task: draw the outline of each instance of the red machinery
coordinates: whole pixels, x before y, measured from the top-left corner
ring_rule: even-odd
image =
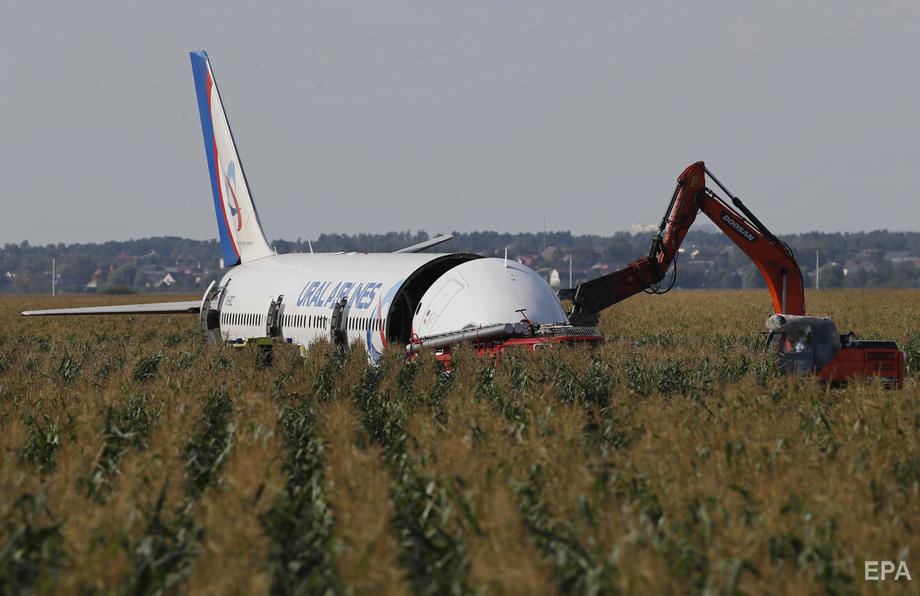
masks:
[[[769,346],[778,352],[780,369],[787,373],[813,373],[821,380],[837,383],[856,377],[877,378],[892,386],[902,387],[905,369],[903,354],[892,341],[857,341],[854,334],[838,335],[836,326],[830,318],[805,317],[803,277],[790,247],[771,233],[700,161],[686,168],[678,179],[677,186],[651,246],[649,256],[631,263],[621,270],[581,284],[573,289],[559,290],[560,298],[572,300],[574,307],[568,318],[573,325],[592,325],[596,323],[599,311],[639,292],[662,293],[673,287],[674,277],[667,288],[659,287],[698,212],[704,213],[756,264],[767,284],[776,314],[768,320]],[[733,207],[704,185],[706,174],[731,198]]]
[[[507,349],[523,349],[531,351],[549,344],[563,343],[568,345],[600,343],[604,341],[604,337],[593,327],[583,327],[564,324],[537,325],[525,318],[517,323],[498,324],[415,339],[405,347],[411,359],[423,350],[432,350],[438,360],[449,364],[453,345],[467,343],[475,349],[480,357],[491,358],[504,354]]]

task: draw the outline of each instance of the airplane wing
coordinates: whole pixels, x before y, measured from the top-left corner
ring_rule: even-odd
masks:
[[[420,252],[437,245],[445,242],[453,238],[453,234],[449,234],[436,237],[420,243],[394,251],[394,253],[415,253]]]
[[[122,314],[126,315],[137,314],[199,314],[201,307],[201,301],[181,301],[177,302],[169,302],[91,307],[66,308],[41,310],[23,311],[21,316],[46,316],[69,315],[103,315]]]

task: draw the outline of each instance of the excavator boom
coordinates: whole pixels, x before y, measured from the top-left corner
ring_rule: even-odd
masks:
[[[677,186],[651,246],[648,257],[629,263],[624,269],[558,292],[560,298],[573,300],[573,309],[568,318],[573,325],[594,325],[601,310],[640,292],[661,293],[668,291],[674,283],[679,248],[699,212],[703,213],[739,247],[756,265],[766,282],[776,314],[767,320],[771,332],[769,343],[778,354],[779,368],[784,373],[814,373],[817,378],[832,384],[842,384],[855,377],[875,378],[892,387],[902,387],[905,372],[904,355],[893,341],[857,341],[854,334],[840,335],[832,318],[805,317],[804,280],[791,248],[771,233],[761,221],[707,169],[702,161],[686,168],[678,179]],[[707,176],[731,199],[731,205],[704,184]],[[670,284],[662,289],[661,283],[672,266],[676,268]]]
[[[789,246],[777,238],[734,196],[707,170],[703,162],[698,162],[685,169],[677,181],[677,186],[657,232],[653,239],[648,257],[630,263],[622,269],[602,277],[579,284],[576,288],[559,290],[559,298],[573,300],[573,309],[568,319],[575,325],[588,324],[596,321],[599,311],[640,292],[661,293],[671,288],[659,286],[671,266],[675,264],[680,246],[699,212],[704,213],[754,262],[766,281],[776,313],[804,315],[804,280]],[[734,208],[705,185],[706,174],[731,198]]]

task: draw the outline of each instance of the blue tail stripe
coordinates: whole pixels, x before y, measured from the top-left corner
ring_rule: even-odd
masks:
[[[224,262],[224,266],[229,267],[240,263],[240,258],[234,249],[232,240],[224,218],[217,169],[214,156],[214,134],[210,108],[207,95],[207,85],[208,61],[206,52],[202,50],[190,52],[204,143],[210,176],[213,198]]]

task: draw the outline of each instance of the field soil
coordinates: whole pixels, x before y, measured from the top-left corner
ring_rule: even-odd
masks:
[[[778,377],[761,335],[771,306],[766,291],[675,291],[663,296],[639,295],[605,311],[598,327],[610,340],[598,349],[555,348],[508,354],[493,365],[460,348],[448,373],[428,354],[409,364],[400,346],[390,346],[378,366],[368,365],[361,345],[341,353],[322,343],[303,353],[294,345],[277,345],[269,365],[257,347],[208,346],[200,339],[197,316],[169,315],[23,318],[20,310],[199,298],[195,296],[44,296],[0,297],[0,593],[347,593],[362,594],[703,593],[913,593],[920,573],[920,310],[920,292],[909,290],[808,292],[808,313],[834,317],[842,334],[852,329],[863,339],[894,339],[906,353],[909,377],[901,391],[862,381],[832,390],[808,378]],[[914,581],[865,582],[865,561],[903,561]]]

